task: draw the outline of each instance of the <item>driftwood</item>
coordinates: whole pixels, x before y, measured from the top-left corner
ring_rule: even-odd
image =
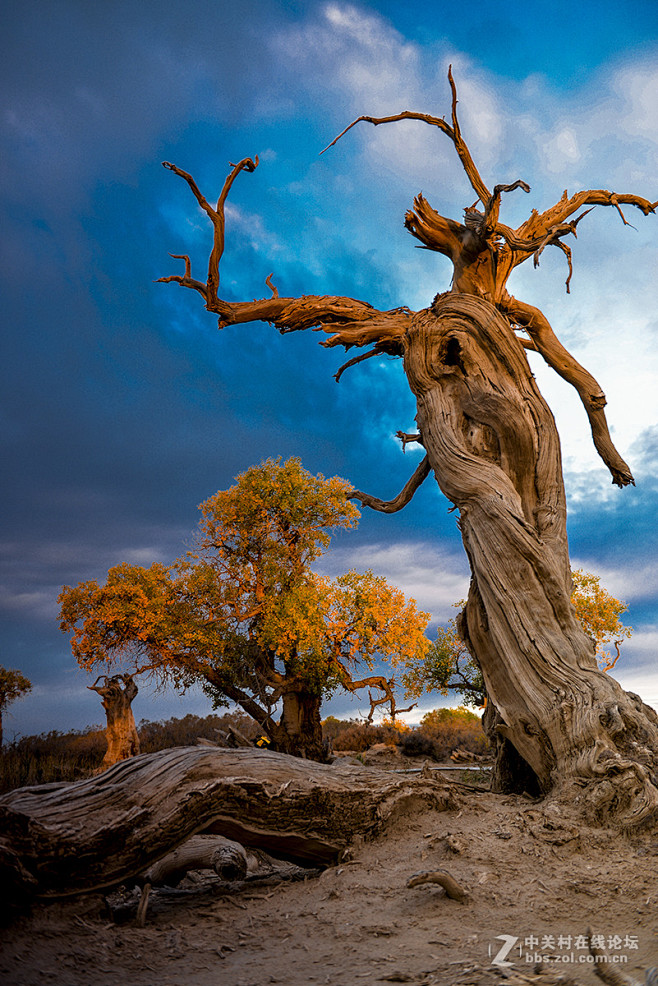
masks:
[[[167,873],[164,882],[152,884],[144,882],[148,874],[144,874],[131,886],[129,882],[104,895],[107,913],[114,923],[121,924],[135,920],[141,926],[145,925],[148,912],[168,913],[175,920],[172,910],[177,905],[190,906],[196,908],[215,901],[220,897],[234,901],[236,907],[246,907],[231,896],[248,888],[264,888],[276,886],[284,882],[295,882],[320,876],[321,868],[302,867],[273,857],[261,850],[245,850],[239,847],[245,853],[247,861],[247,872],[242,879],[230,879],[221,873],[213,873],[200,864],[190,870],[176,887],[170,885],[181,873]],[[216,846],[221,841],[238,846],[218,836],[194,836],[181,849],[198,840],[215,841]],[[232,895],[227,898],[223,896],[228,892]]]
[[[227,881],[242,879],[246,876],[248,867],[248,857],[244,848],[238,843],[220,836],[200,835],[193,837],[153,864],[143,875],[144,882],[152,885],[165,884],[175,887],[189,870],[206,869],[214,870],[219,877]]]
[[[0,883],[6,884],[0,897],[9,902],[34,896],[54,897],[109,887],[142,873],[197,832],[215,832],[246,846],[261,847],[279,857],[304,864],[325,865],[335,862],[356,834],[375,835],[395,812],[408,809],[415,800],[442,810],[457,805],[457,798],[448,782],[438,777],[401,777],[354,765],[324,765],[253,748],[234,750],[192,747],[167,750],[121,762],[102,774],[73,784],[55,784],[18,789],[0,797]]]
[[[450,760],[456,763],[487,764],[491,764],[493,759],[491,755],[474,753],[470,751],[459,748],[456,748],[450,755]]]

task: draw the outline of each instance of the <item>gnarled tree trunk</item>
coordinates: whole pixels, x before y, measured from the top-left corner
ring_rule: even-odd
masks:
[[[653,818],[658,803],[658,719],[656,713],[597,669],[593,646],[577,622],[570,600],[571,592],[560,447],[554,421],[535,384],[522,348],[534,350],[578,392],[590,423],[594,446],[619,487],[634,483],[632,472],[613,445],[605,415],[605,395],[595,379],[562,345],[541,310],[508,294],[507,282],[514,269],[532,257],[535,267],[547,246],[558,248],[568,261],[567,292],[573,272],[572,251],[565,241],[594,207],[614,208],[626,225],[623,207],[629,206],[648,216],[656,213],[658,203],[635,194],[588,188],[568,195],[540,213],[537,209],[515,230],[499,220],[503,194],[531,190],[524,179],[489,187],[478,171],[458,122],[456,86],[450,68],[448,74],[452,97],[451,120],[409,110],[386,117],[362,116],[352,122],[329,146],[362,121],[378,126],[413,119],[436,128],[452,142],[476,197],[460,221],[439,215],[421,194],[405,217],[406,228],[428,249],[448,257],[453,265],[452,292],[439,296],[428,310],[416,313],[404,308],[382,312],[359,300],[333,296],[280,297],[269,276],[272,298],[232,303],[219,297],[219,266],[224,250],[224,207],[228,193],[240,172],[253,172],[259,161],[246,158],[231,168],[215,210],[203,196],[191,175],[167,161],[164,165],[185,180],[215,228],[206,284],[192,278],[190,257],[184,256],[185,274],[160,278],[199,292],[221,328],[257,319],[273,323],[282,333],[318,327],[329,334],[324,346],[373,347],[348,361],[335,375],[366,359],[384,354],[403,357],[409,384],[417,399],[419,434],[402,438],[420,442],[428,454],[399,495],[389,502],[355,491],[362,504],[389,513],[402,509],[432,469],[443,492],[460,510],[460,527],[471,566],[472,584],[461,625],[465,641],[481,666],[488,691],[503,720],[497,727],[536,775],[539,788],[577,797],[594,815],[614,814],[623,825],[635,825]]]
[[[459,524],[473,576],[462,625],[468,644],[480,664],[488,691],[503,720],[497,728],[532,768],[542,791],[569,789],[593,815],[619,809],[628,825],[652,818],[658,805],[655,771],[658,764],[658,716],[597,666],[593,643],[580,626],[572,606],[564,492],[559,441],[552,414],[538,390],[521,345],[506,319],[486,300],[470,295],[449,293],[438,297],[430,310],[417,314],[407,335],[405,370],[418,404],[418,424],[431,467],[444,494],[460,509]]]
[[[103,771],[121,761],[140,754],[140,745],[132,708],[132,702],[139,691],[132,675],[125,674],[102,678],[104,684],[98,685],[99,677],[93,686],[87,686],[101,695],[107,722],[106,729],[107,749],[99,770]]]

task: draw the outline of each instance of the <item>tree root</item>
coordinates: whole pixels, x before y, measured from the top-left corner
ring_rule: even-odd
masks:
[[[466,903],[469,894],[445,869],[437,869],[439,870],[420,872],[413,875],[407,882],[407,888],[412,888],[424,884],[431,883],[440,885],[444,890],[447,897],[461,903]]]

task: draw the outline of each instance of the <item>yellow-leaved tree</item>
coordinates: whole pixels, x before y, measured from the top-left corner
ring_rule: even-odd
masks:
[[[587,633],[594,641],[596,649],[596,656],[600,669],[608,672],[619,660],[621,643],[632,635],[632,628],[623,624],[620,617],[629,609],[626,603],[612,596],[601,584],[600,577],[580,569],[572,571],[573,590],[571,600],[574,605],[577,617]],[[615,657],[608,648],[611,644],[615,647]]]
[[[181,689],[198,682],[218,706],[232,700],[257,721],[276,750],[319,760],[325,758],[320,713],[322,701],[340,686],[351,691],[367,686],[391,690],[391,680],[377,673],[355,680],[355,670],[374,671],[375,660],[388,659],[395,665],[421,659],[430,643],[424,635],[430,617],[382,577],[351,571],[334,579],[317,575],[310,567],[329,545],[332,530],[355,527],[360,513],[349,499],[353,487],[339,478],[313,477],[296,458],[284,462],[269,460],[244,472],[229,490],[220,491],[200,505],[201,519],[193,551],[169,566],[157,563],[148,568],[124,564],[111,569],[103,586],[94,581],[64,588],[60,594],[62,630],[73,632],[72,648],[79,665],[88,670],[122,664],[135,673],[149,672]]]

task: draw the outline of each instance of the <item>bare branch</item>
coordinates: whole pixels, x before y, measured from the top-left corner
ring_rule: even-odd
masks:
[[[402,509],[410,502],[414,494],[430,473],[429,458],[425,456],[401,492],[392,501],[384,501],[369,494],[356,490],[349,498],[359,500],[363,506],[367,506],[380,512],[389,513],[397,512]]]
[[[185,262],[185,276],[174,275],[158,278],[156,282],[168,283],[173,282],[179,283],[183,286],[192,288],[198,291],[208,302],[208,293],[206,285],[199,281],[191,278],[191,262],[188,255],[181,255],[169,254],[173,259],[183,259]]]
[[[571,248],[566,244],[560,241],[559,241],[553,245],[555,245],[564,253],[567,258],[568,268],[568,276],[565,282],[566,292],[570,294],[570,282],[573,274],[572,255]]]
[[[351,359],[341,366],[334,376],[337,383],[340,379],[345,370],[376,356],[382,355],[381,350],[375,347],[369,351]]]
[[[199,189],[195,181],[191,175],[170,162],[163,162],[163,166],[181,177],[186,181],[200,206],[212,221],[214,228],[214,240],[209,262],[207,286],[206,292],[203,292],[209,306],[218,303],[219,276],[219,263],[224,252],[225,238],[225,222],[224,207],[228,193],[239,173],[243,171],[252,172],[258,167],[259,160],[257,155],[255,161],[247,157],[235,165],[231,164],[232,170],[225,180],[224,184],[215,210],[208,202]],[[198,291],[200,282],[188,283],[184,279],[179,281],[182,285],[193,287]],[[191,278],[189,261],[186,257],[186,279]]]
[[[653,203],[637,195],[626,193],[612,193],[606,190],[583,190],[568,198],[566,190],[559,202],[541,214],[534,212],[530,217],[516,232],[520,238],[535,237],[546,235],[551,228],[564,222],[571,215],[583,206],[611,206],[617,209],[624,223],[628,225],[622,212],[620,206],[626,204],[637,208],[646,216],[655,212],[658,205],[658,201]]]
[[[494,187],[493,194],[485,204],[484,224],[485,234],[491,234],[495,233],[495,229],[498,219],[501,201],[501,194],[504,192],[511,192],[519,188],[523,189],[527,194],[531,191],[530,187],[524,180],[518,179],[513,183],[506,185],[497,185]]]
[[[342,663],[337,661],[342,673],[342,683],[345,688],[353,693],[363,688],[378,688],[382,693],[382,697],[376,699],[369,690],[368,694],[370,707],[366,722],[372,723],[375,710],[380,706],[388,703],[392,722],[394,722],[397,715],[410,711],[418,705],[414,703],[408,707],[401,709],[397,708],[394,692],[395,682],[394,676],[388,679],[379,675],[374,675],[355,681]]]
[[[382,124],[407,120],[420,121],[439,128],[453,143],[460,159],[465,172],[474,190],[483,204],[487,203],[491,196],[474,163],[469,150],[461,135],[457,114],[457,94],[452,71],[452,66],[449,66],[448,77],[452,93],[452,127],[444,119],[413,111],[404,111],[400,113],[383,117],[361,116],[348,125],[321,153],[332,147],[351,129],[360,122],[367,122],[377,126]]]
[[[396,432],[396,436],[402,442],[403,452],[406,452],[406,445],[413,443],[423,444],[423,442],[420,433],[410,434],[399,431]]]
[[[580,365],[559,341],[545,316],[539,309],[507,295],[500,307],[514,323],[525,328],[534,343],[537,350],[553,369],[577,390],[589,419],[595,448],[610,471],[615,485],[622,487],[634,483],[631,471],[616,449],[610,436],[604,410],[606,398],[598,383],[586,369]]]
[[[622,640],[613,641],[616,652],[616,656],[608,661],[601,669],[605,672],[607,672],[615,667],[616,664],[620,657],[620,647]]]

